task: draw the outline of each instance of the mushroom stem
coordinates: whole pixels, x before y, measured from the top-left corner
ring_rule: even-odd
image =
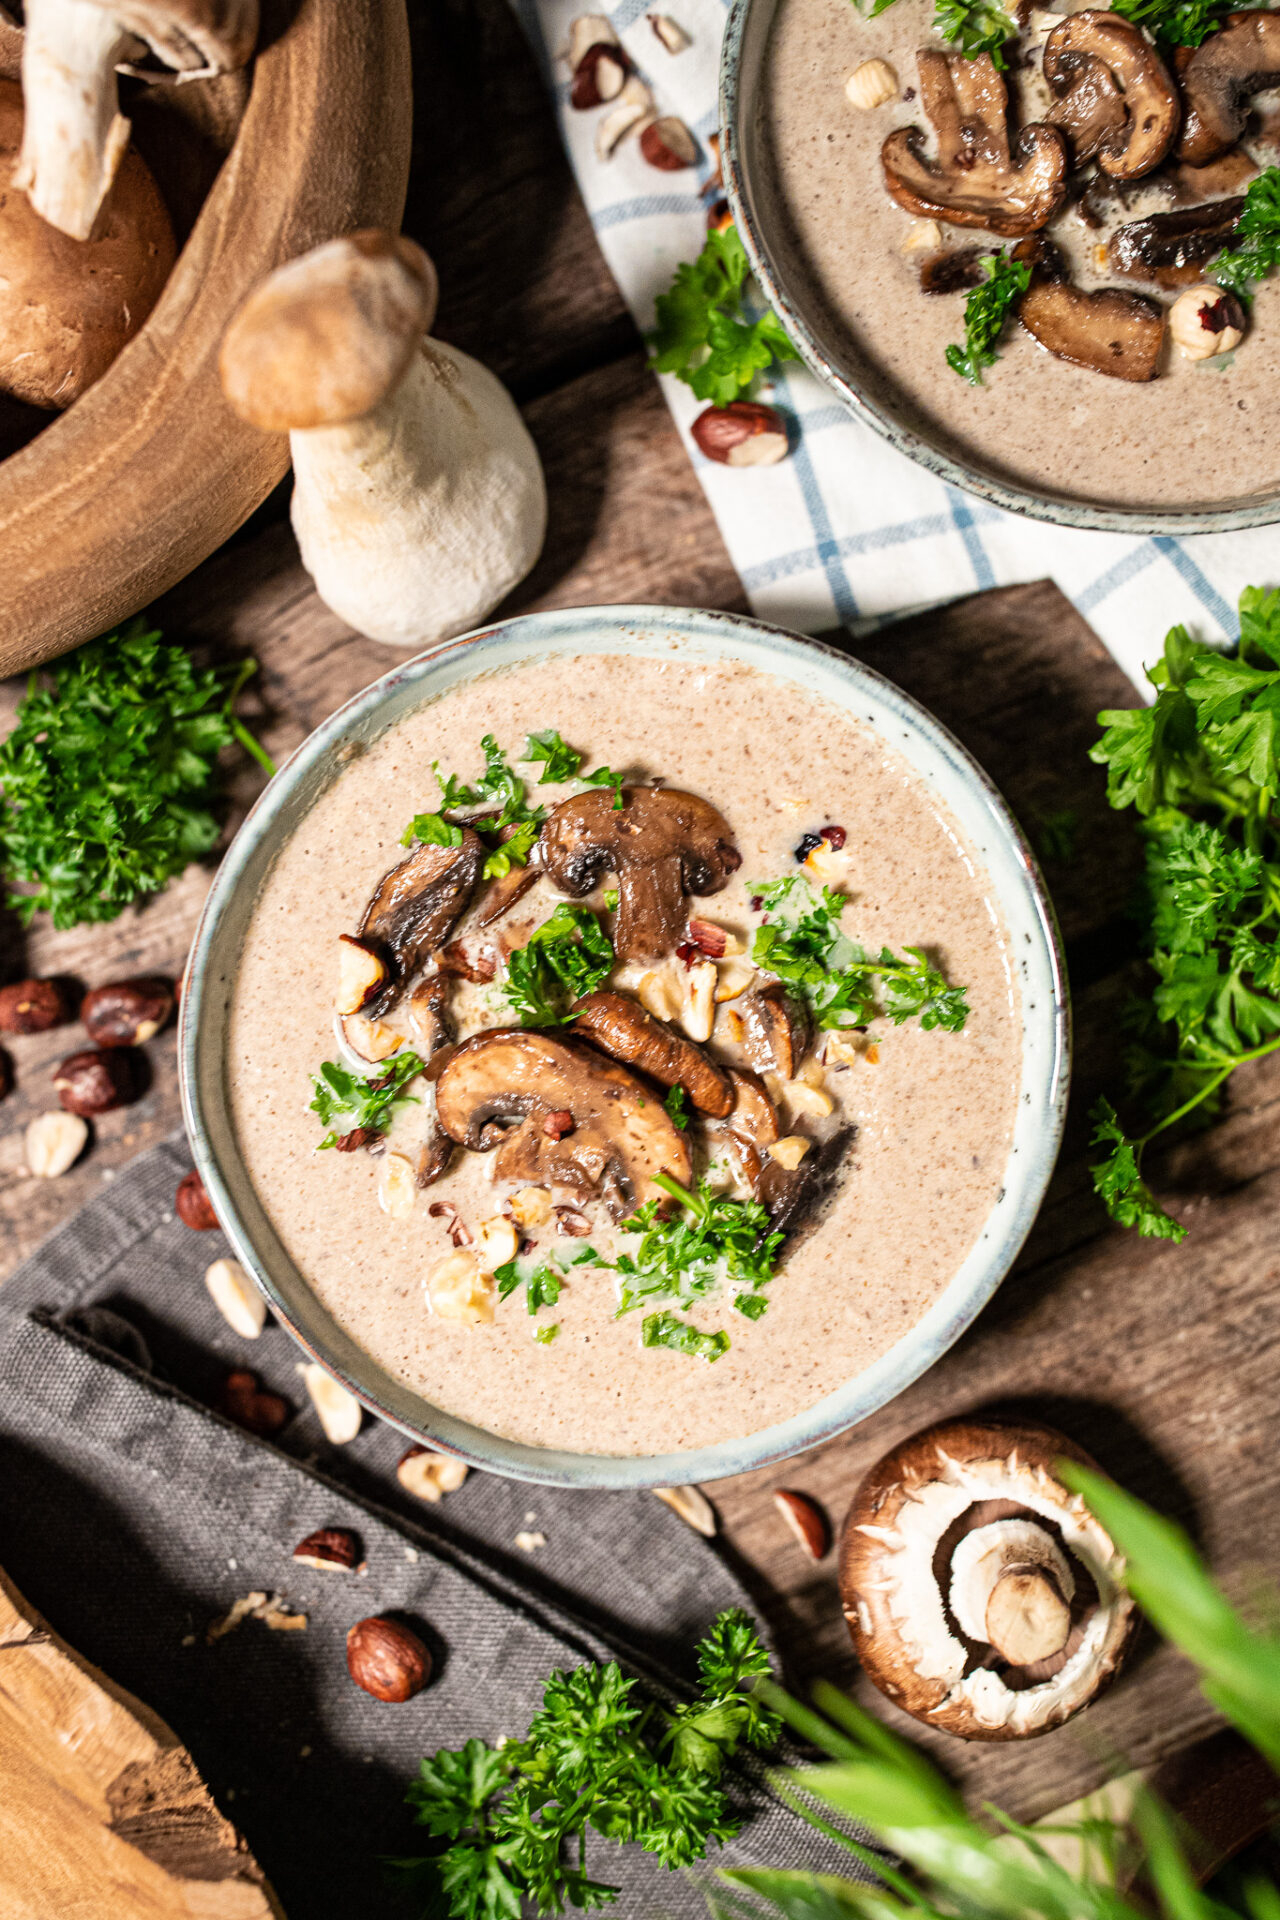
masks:
[[[112,184],[130,139],[130,123],[119,113],[115,75],[117,63],[142,51],[142,42],[94,0],[28,0],[21,75],[26,106],[23,144],[12,184],[26,191],[35,210],[50,224],[74,238],[89,240],[100,208]]]
[[[1062,1651],[1071,1630],[1070,1602],[1076,1587],[1070,1565],[1054,1537],[1034,1519],[1014,1518],[991,1523],[964,1535],[953,1554],[950,1605],[958,1623],[970,1640],[989,1645],[1013,1666],[1032,1664]]]
[[[1049,1574],[1037,1567],[1012,1567],[1003,1572],[992,1590],[985,1614],[986,1637],[990,1645],[1011,1665],[1019,1667],[1032,1665],[1062,1652],[1070,1633],[1070,1609]]]

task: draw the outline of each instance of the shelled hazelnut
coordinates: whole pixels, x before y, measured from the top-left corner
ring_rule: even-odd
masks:
[[[84,1050],[67,1057],[55,1070],[53,1080],[61,1104],[68,1112],[84,1117],[93,1117],[130,1103],[137,1096],[141,1083],[141,1058],[130,1048],[116,1046],[109,1049]]]
[[[701,452],[712,461],[737,467],[775,464],[787,456],[788,448],[787,434],[781,415],[772,407],[754,401],[735,401],[723,407],[708,407],[692,424],[691,435]]]
[[[642,155],[647,163],[659,170],[668,171],[683,170],[696,164],[698,157],[697,143],[685,123],[673,116],[663,116],[649,123],[640,133],[640,146]]]
[[[42,1178],[56,1178],[67,1172],[79,1157],[88,1139],[88,1126],[83,1118],[63,1110],[51,1110],[35,1117],[27,1126],[24,1143],[27,1166],[32,1175]]]
[[[411,1699],[426,1686],[432,1672],[432,1659],[429,1651],[418,1635],[402,1623],[383,1616],[374,1616],[356,1623],[349,1631],[347,1638],[347,1662],[350,1675],[355,1684],[383,1703],[400,1703]]]
[[[444,1494],[456,1491],[466,1480],[469,1470],[466,1463],[449,1454],[439,1453],[418,1444],[407,1450],[397,1465],[397,1478],[404,1489],[417,1498],[433,1504],[438,1503]]]
[[[256,1375],[248,1369],[236,1369],[226,1374],[218,1400],[218,1410],[236,1425],[259,1437],[269,1438],[281,1430],[289,1417],[288,1404],[279,1396],[262,1388]]]
[[[192,1230],[205,1231],[216,1229],[219,1223],[206,1189],[198,1172],[192,1170],[180,1182],[175,1195],[175,1210],[180,1220]]]
[[[1239,346],[1244,336],[1247,320],[1243,306],[1235,294],[1216,285],[1202,284],[1185,289],[1169,310],[1168,325],[1170,335],[1183,356],[1195,360],[1209,358],[1232,351]]]
[[[57,981],[45,979],[25,979],[0,989],[0,1032],[21,1035],[43,1032],[65,1022],[70,1016],[65,992]]]
[[[103,985],[90,991],[80,1004],[80,1020],[97,1046],[108,1048],[142,1045],[154,1037],[166,1024],[174,1009],[174,992],[171,982],[157,976],[146,976]]]
[[[292,1556],[294,1560],[317,1570],[347,1572],[355,1569],[361,1558],[358,1537],[347,1528],[320,1528],[311,1533],[294,1548]]]

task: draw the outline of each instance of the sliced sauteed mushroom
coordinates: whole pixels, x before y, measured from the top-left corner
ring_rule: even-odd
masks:
[[[335,1004],[338,1013],[345,1016],[358,1014],[375,999],[388,980],[388,969],[386,963],[374,947],[363,940],[344,934],[339,936],[338,973],[339,981]]]
[[[681,1086],[695,1109],[720,1119],[728,1115],[734,1102],[729,1075],[709,1058],[697,1044],[650,1015],[639,1003],[624,993],[604,989],[589,995],[575,1004],[573,1028],[610,1056],[640,1070],[666,1088]]]
[[[1160,57],[1137,26],[1113,12],[1091,8],[1068,17],[1047,37],[1043,57],[1044,78],[1057,98],[1048,118],[1068,136],[1076,166],[1095,158],[1102,172],[1120,179],[1135,179],[1151,172],[1165,156],[1178,129],[1182,111],[1177,91]]]
[[[1156,303],[1124,290],[1108,287],[1088,294],[1065,278],[1065,266],[1056,249],[1040,238],[1017,249],[1014,258],[1031,258],[1034,268],[1031,285],[1018,306],[1018,319],[1046,350],[1072,363],[1109,376],[1135,382],[1147,381],[1155,377],[1164,333],[1164,312]]]
[[[1258,165],[1246,150],[1236,145],[1202,167],[1183,163],[1168,166],[1163,172],[1160,179],[1167,179],[1177,205],[1200,205],[1212,196],[1242,193],[1259,171]]]
[[[372,945],[386,960],[389,980],[366,1010],[373,1019],[385,1016],[414,975],[440,946],[445,944],[474,892],[486,854],[482,840],[471,829],[463,829],[461,845],[448,847],[423,843],[384,876],[367,908],[359,930],[360,939]]]
[[[1186,60],[1179,77],[1186,115],[1177,150],[1178,159],[1200,167],[1232,148],[1244,133],[1250,96],[1280,84],[1280,11],[1244,11],[1229,14],[1221,30],[1209,36]]]
[[[923,108],[937,135],[938,158],[932,163],[922,153],[924,137],[919,127],[900,128],[888,137],[882,149],[882,164],[889,193],[909,212],[958,225],[980,227],[1003,236],[1022,236],[1045,226],[1063,200],[1068,166],[1066,143],[1060,131],[1043,125],[1027,126],[1009,141],[1007,86],[987,53],[972,59],[927,48],[919,50],[917,62]]]
[[[741,1178],[767,1210],[774,1228],[788,1233],[811,1221],[832,1190],[836,1173],[853,1138],[853,1128],[845,1128],[819,1144],[797,1135],[781,1139],[777,1112],[757,1074],[736,1069],[729,1072],[735,1100],[723,1135]],[[772,1149],[796,1148],[799,1158],[784,1152],[780,1158]]]
[[[457,1047],[436,1084],[439,1123],[453,1140],[478,1153],[496,1150],[495,1179],[569,1188],[584,1196],[599,1196],[615,1219],[635,1205],[665,1197],[653,1178],[664,1171],[686,1186],[691,1178],[690,1149],[651,1085],[579,1040],[555,1037],[540,1031],[500,1029],[481,1033]]]
[[[428,1063],[441,1048],[452,1043],[457,1034],[450,1006],[451,990],[451,976],[438,971],[429,977],[414,991],[408,1004],[409,1019],[418,1037],[418,1050]]]
[[[1199,281],[1206,263],[1220,253],[1229,241],[1244,203],[1243,196],[1235,196],[1201,205],[1164,212],[1122,225],[1113,232],[1107,248],[1109,265],[1117,273],[1171,290]]]
[[[760,1071],[775,1071],[788,1081],[794,1078],[810,1042],[811,1028],[806,1008],[781,982],[774,982],[741,995],[733,1004],[742,1025],[745,1049],[754,1067]]]
[[[983,249],[975,245],[961,248],[945,249],[931,253],[920,263],[919,276],[921,291],[930,295],[945,295],[970,290],[980,284],[983,278]]]
[[[655,962],[671,952],[683,937],[686,920],[685,896],[717,893],[742,863],[728,821],[706,801],[688,793],[656,787],[623,787],[621,808],[615,808],[612,789],[598,788],[562,802],[551,811],[540,836],[543,871],[560,891],[576,898],[588,894],[608,872],[616,877],[619,898],[612,938],[619,962]]]
[[[967,1739],[1006,1740],[1027,1737],[1060,1725],[1095,1698],[1116,1675],[1136,1619],[1132,1602],[1118,1583],[1123,1560],[1099,1522],[1056,1476],[1062,1457],[1088,1463],[1088,1455],[1049,1428],[962,1419],[931,1428],[902,1443],[874,1467],[856,1494],[843,1534],[839,1578],[844,1610],[861,1665],[875,1684],[910,1715]]]
[[[539,871],[538,865],[532,857],[526,866],[512,866],[507,873],[491,880],[476,904],[475,923],[480,929],[491,925],[514,907],[536,881]]]

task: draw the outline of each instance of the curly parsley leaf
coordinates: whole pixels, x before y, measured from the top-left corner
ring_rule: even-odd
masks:
[[[1014,262],[1001,250],[985,258],[986,279],[968,293],[965,306],[965,341],[963,347],[953,344],[946,347],[945,358],[948,366],[972,385],[982,385],[982,370],[994,364],[998,357],[996,349],[1012,309],[1030,285],[1031,268],[1028,262]],[[1001,8],[995,9],[1011,27],[1011,17]]]
[[[768,1305],[763,1290],[775,1275],[783,1233],[773,1228],[767,1210],[757,1201],[740,1201],[712,1192],[705,1178],[694,1192],[663,1173],[654,1182],[680,1204],[680,1211],[669,1219],[659,1217],[660,1201],[648,1201],[621,1223],[621,1231],[640,1236],[635,1249],[618,1254],[614,1269],[621,1277],[618,1316],[640,1308],[669,1305],[687,1309],[727,1285],[742,1289],[733,1303],[750,1318],[759,1318]],[[666,1313],[643,1325],[644,1345],[662,1344],[713,1359],[729,1347],[728,1335],[718,1336],[714,1354],[702,1344],[703,1335],[693,1342],[671,1329],[687,1326]],[[759,1302],[759,1306],[744,1307],[746,1298]]]
[[[314,1097],[308,1109],[316,1113],[323,1125],[333,1128],[319,1143],[320,1150],[336,1147],[340,1136],[335,1123],[341,1123],[341,1135],[362,1130],[385,1134],[398,1108],[417,1103],[417,1097],[403,1092],[406,1085],[423,1070],[425,1063],[412,1049],[397,1053],[388,1066],[369,1076],[352,1071],[340,1063],[326,1060],[313,1080]]]
[[[571,1017],[564,1004],[596,990],[606,980],[614,964],[614,948],[592,910],[563,903],[532,935],[527,945],[509,954],[501,985],[504,993],[525,1028],[556,1026]]]
[[[1247,187],[1244,206],[1238,219],[1228,249],[1214,260],[1209,268],[1214,280],[1246,302],[1251,298],[1255,282],[1265,278],[1280,265],[1280,168],[1274,165],[1265,169]]]
[[[1168,1239],[1177,1242],[1186,1237],[1187,1229],[1165,1211],[1140,1176],[1142,1142],[1131,1140],[1124,1131],[1110,1102],[1101,1097],[1090,1112],[1095,1125],[1091,1145],[1101,1150],[1098,1158],[1089,1164],[1093,1184],[1112,1218],[1120,1225],[1137,1229],[1142,1236]]]
[[[798,357],[778,317],[769,309],[757,318],[750,318],[744,303],[750,269],[747,254],[735,227],[709,233],[697,261],[679,265],[669,292],[658,296],[655,306],[657,324],[650,336],[653,366],[686,382],[697,397],[723,407],[734,401],[774,362]]]
[[[37,911],[48,911],[57,930],[114,919],[129,905],[161,890],[191,863],[212,851],[221,834],[219,755],[234,744],[251,754],[270,776],[275,767],[233,711],[241,688],[257,668],[251,660],[234,667],[197,668],[187,652],[138,620],[118,632],[82,646],[41,673],[32,673],[14,727],[0,749],[0,859],[8,879],[35,891],[9,894],[9,904],[27,925]]]
[[[1165,46],[1198,47],[1213,32],[1220,28],[1228,12],[1232,10],[1234,0],[1113,0],[1112,10],[1121,17],[1149,30],[1157,42]]]
[[[642,1323],[642,1343],[645,1348],[663,1347],[713,1363],[730,1349],[729,1335],[722,1330],[704,1332],[671,1312],[665,1311],[647,1316]]]

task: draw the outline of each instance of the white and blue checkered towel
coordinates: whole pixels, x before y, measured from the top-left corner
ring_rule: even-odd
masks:
[[[1280,582],[1280,529],[1178,538],[1073,531],[1011,514],[955,489],[911,461],[849,415],[808,371],[791,363],[776,376],[774,397],[799,426],[793,457],[764,469],[730,469],[705,460],[687,434],[702,405],[674,378],[662,376],[664,393],[757,615],[802,632],[861,625],[988,587],[1052,577],[1136,681],[1170,625],[1185,622],[1206,639],[1236,637],[1235,604],[1242,586]],[[640,327],[653,324],[653,302],[681,260],[695,258],[705,238],[705,209],[698,190],[710,167],[664,175],[645,163],[633,139],[602,163],[593,149],[599,111],[571,109],[564,51],[572,18],[585,11],[606,11],[630,58],[654,90],[659,110],[680,116],[703,143],[717,127],[717,70],[726,6],[718,0],[549,0],[514,0],[556,99],[565,144],[602,250]],[[665,51],[648,21],[652,11],[669,12],[693,41],[677,56]]]

